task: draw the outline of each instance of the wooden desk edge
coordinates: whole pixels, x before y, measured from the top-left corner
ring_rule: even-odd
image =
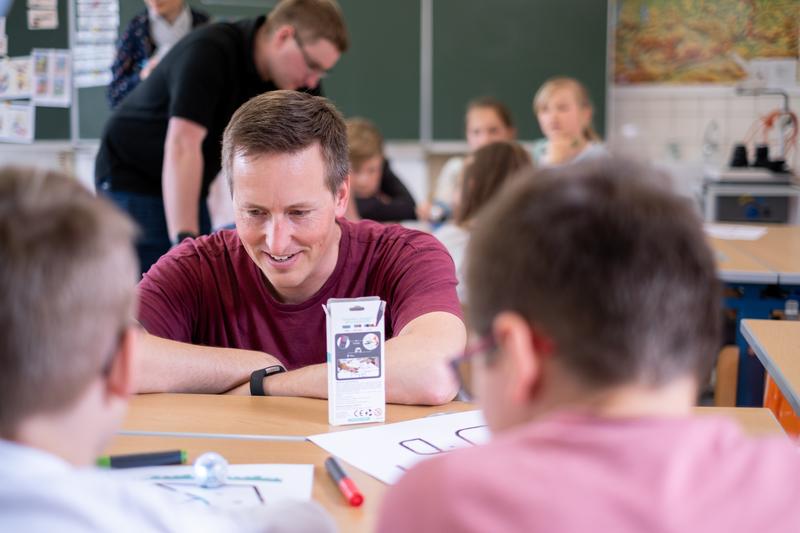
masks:
[[[743,336],[769,374],[793,409],[796,413],[800,414],[800,398],[797,393],[789,385],[788,381],[785,376],[778,367],[774,365],[771,359],[758,338],[756,334],[750,327],[751,323],[764,321],[766,320],[749,319],[745,319],[741,321],[740,330]]]

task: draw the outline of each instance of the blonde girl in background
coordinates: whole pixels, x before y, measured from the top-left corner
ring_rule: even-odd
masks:
[[[545,82],[536,93],[533,100],[533,112],[545,137],[535,143],[532,151],[535,162],[541,166],[554,166],[589,158],[608,155],[600,137],[592,126],[593,107],[587,89],[577,80],[567,77],[555,77]]]
[[[513,141],[516,136],[516,131],[510,111],[504,104],[495,98],[486,96],[475,99],[468,104],[465,117],[465,134],[470,154],[487,144],[497,141]],[[418,209],[418,219],[439,222],[450,217],[458,200],[459,183],[465,164],[465,157],[457,156],[449,159],[443,167],[435,183],[436,187],[432,199],[432,203],[421,204]]]

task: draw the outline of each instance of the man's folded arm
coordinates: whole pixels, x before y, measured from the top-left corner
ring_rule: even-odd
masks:
[[[451,401],[458,392],[458,385],[451,373],[448,363],[449,359],[463,351],[466,341],[465,326],[460,318],[448,312],[430,312],[415,318],[404,327],[397,336],[385,342],[385,354],[387,403],[422,405],[438,405]],[[327,398],[327,369],[325,364],[318,364],[264,378],[264,390],[268,395],[281,396],[297,396]],[[231,390],[237,394],[249,394],[249,382]]]
[[[137,352],[136,389],[138,393],[161,392],[206,393],[225,393],[243,384],[249,387],[250,376],[253,371],[273,365],[282,364],[277,358],[260,351],[200,346],[162,338],[149,334],[142,330]]]

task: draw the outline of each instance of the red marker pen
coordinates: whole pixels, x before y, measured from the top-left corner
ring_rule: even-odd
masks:
[[[334,457],[329,457],[325,462],[325,467],[328,473],[343,495],[350,505],[356,507],[361,505],[365,499],[351,478],[349,478],[340,465]]]

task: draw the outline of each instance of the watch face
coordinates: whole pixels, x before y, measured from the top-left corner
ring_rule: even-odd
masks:
[[[285,372],[284,368],[278,365],[274,365],[265,369],[265,377],[273,375],[279,373]]]

